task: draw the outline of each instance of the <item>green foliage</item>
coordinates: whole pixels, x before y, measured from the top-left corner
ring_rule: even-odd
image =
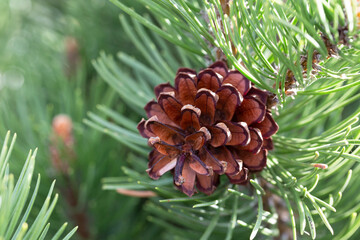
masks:
[[[341,239],[358,239],[360,199],[359,133],[360,56],[355,17],[355,1],[321,1],[309,0],[275,1],[233,0],[228,14],[224,14],[219,1],[179,0],[126,0],[106,2],[101,0],[79,1],[30,1],[6,0],[0,2],[0,134],[5,135],[8,129],[21,133],[18,146],[3,150],[0,156],[1,199],[0,204],[0,235],[6,239],[16,233],[18,238],[45,239],[52,234],[56,240],[65,230],[64,218],[73,226],[79,224],[72,213],[84,213],[90,239],[249,239],[268,239],[284,233],[278,227],[279,221],[294,238]],[[165,175],[158,181],[151,180],[146,174],[148,148],[146,141],[137,133],[136,126],[141,117],[145,117],[143,106],[154,97],[153,87],[164,82],[173,82],[178,67],[188,67],[200,70],[216,59],[220,50],[230,66],[239,70],[257,86],[276,94],[280,102],[274,114],[281,130],[274,136],[275,150],[269,153],[267,169],[256,175],[248,186],[229,185],[226,178],[211,197],[199,194],[189,199],[173,188],[173,181],[170,175]],[[51,121],[60,112],[69,115],[73,123],[74,150],[76,157],[72,159],[65,155],[60,159],[70,166],[68,175],[60,173],[52,163],[49,149],[53,146]],[[9,155],[19,159],[28,148],[35,145],[39,146],[36,171],[41,173],[43,186],[38,178],[33,195],[29,197],[31,179],[27,178],[34,170],[34,152],[29,154],[26,162],[14,161],[8,166]],[[119,195],[113,190],[119,189],[150,190],[158,195],[145,200]],[[67,42],[70,37],[76,40],[79,63],[72,64],[67,57]],[[286,88],[288,73],[292,73],[298,85],[289,90],[298,94],[290,97]],[[53,226],[61,226],[58,231],[47,223],[58,196],[52,197],[52,189],[60,191],[59,207],[54,209],[51,220]],[[68,186],[75,192],[76,207],[71,206],[65,192]],[[336,57],[330,54],[329,44],[339,47]],[[340,29],[346,29],[347,39],[345,43]],[[84,228],[80,225],[76,235],[79,239]],[[119,19],[115,5],[123,11]],[[46,202],[34,201],[36,194]],[[316,167],[320,164],[326,164],[327,170]],[[17,183],[9,172],[19,176]],[[76,70],[71,74],[67,72],[74,65]],[[56,186],[50,183],[55,176],[57,180]],[[289,220],[281,223],[284,214]],[[9,145],[9,134],[4,145]],[[118,141],[113,140],[101,133],[109,135]],[[101,50],[100,57],[92,62]],[[105,80],[106,84],[98,77],[97,73]],[[72,231],[63,239],[71,237]]]
[[[40,202],[36,199],[40,184],[40,175],[39,173],[33,193],[30,198],[30,192],[35,162],[35,158],[37,154],[37,148],[34,152],[30,151],[24,164],[20,175],[17,181],[14,179],[14,175],[9,172],[9,161],[14,145],[16,139],[16,135],[14,135],[10,143],[10,132],[8,132],[5,138],[0,155],[0,239],[45,239],[46,236],[50,227],[49,219],[53,211],[58,199],[58,194],[52,197],[55,181],[52,184],[45,200],[34,221],[30,223],[29,214],[34,211],[33,206],[35,201]],[[67,223],[64,223],[57,231],[52,239],[59,239],[66,229]],[[66,235],[63,239],[70,239],[77,229],[76,227]]]
[[[58,179],[54,191],[59,191],[61,196],[52,216],[52,225],[59,226],[66,220],[71,227],[80,226],[75,236],[79,240],[84,229],[88,231],[91,239],[135,239],[140,229],[150,238],[156,235],[160,228],[148,226],[142,210],[142,200],[122,196],[114,192],[104,193],[101,187],[101,179],[106,176],[121,176],[120,168],[126,164],[118,160],[126,157],[126,149],[110,138],[82,124],[83,119],[88,111],[95,108],[98,103],[114,108],[118,112],[125,112],[126,108],[120,104],[114,90],[109,88],[96,74],[91,65],[91,58],[102,49],[110,51],[118,44],[114,38],[113,31],[107,31],[104,26],[118,25],[118,16],[110,14],[114,6],[99,0],[94,1],[58,2],[48,2],[32,1],[31,11],[14,9],[10,5],[10,1],[1,1],[0,6],[0,66],[0,134],[6,134],[7,130],[22,133],[13,151],[14,158],[21,158],[27,149],[39,146],[36,169],[42,175],[42,184],[38,190],[39,198],[46,198],[53,179]],[[75,157],[61,156],[63,163],[68,164],[69,175],[65,176],[54,166],[50,149],[53,144],[52,119],[59,114],[66,114],[72,119]],[[66,71],[68,65],[65,40],[70,37],[76,37],[78,47],[79,61],[76,67],[76,73],[69,76]],[[21,162],[15,161],[10,165],[11,173],[20,174],[22,167]],[[68,195],[68,187],[73,190],[77,204],[74,208]],[[81,225],[74,214],[85,214],[85,227]],[[89,22],[88,17],[103,14],[103,22],[94,20]],[[38,211],[31,211],[28,219],[36,219]],[[43,204],[36,201],[33,208],[40,210]],[[48,235],[57,234],[51,226],[48,231]],[[119,32],[117,37],[124,35]],[[14,41],[21,43],[13,45]],[[88,28],[95,29],[89,32]],[[93,37],[96,31],[97,38]],[[82,23],[88,22],[89,26]],[[20,80],[16,86],[16,80]]]
[[[267,194],[280,198],[289,215],[289,228],[294,239],[303,234],[319,239],[329,239],[329,234],[334,234],[336,239],[359,238],[357,230],[359,219],[357,213],[360,206],[356,192],[359,186],[359,147],[360,127],[358,121],[360,109],[356,102],[359,98],[360,87],[359,76],[360,58],[359,43],[355,36],[359,31],[355,29],[354,6],[345,1],[333,1],[329,3],[322,1],[233,1],[229,15],[223,14],[219,1],[174,1],[170,0],[150,1],[141,1],[150,12],[152,16],[143,16],[119,1],[113,0],[114,4],[132,17],[132,25],[125,17],[120,16],[122,26],[142,55],[142,62],[120,53],[117,60],[104,54],[93,64],[105,81],[116,91],[127,106],[139,116],[126,116],[102,105],[99,110],[107,119],[91,113],[85,123],[113,137],[136,153],[129,153],[127,160],[130,167],[122,170],[129,176],[104,180],[104,189],[150,189],[160,196],[149,201],[144,207],[151,215],[149,220],[167,229],[162,237],[217,239],[245,236],[254,238],[257,231],[265,238],[278,235],[277,220],[281,218],[278,207],[270,206],[265,210],[262,205],[268,200]],[[230,64],[241,72],[256,85],[278,95],[280,102],[275,118],[280,127],[278,134],[274,136],[275,150],[269,153],[267,169],[254,177],[261,185],[253,181],[253,187],[228,186],[225,179],[214,195],[208,197],[200,194],[192,198],[186,198],[172,187],[172,181],[169,175],[163,176],[161,180],[152,181],[145,174],[147,152],[146,141],[137,135],[136,124],[144,114],[142,107],[154,97],[152,90],[157,83],[172,82],[178,67],[189,67],[199,69],[215,58],[215,48],[220,48]],[[287,97],[285,85],[289,71],[293,74],[299,86],[293,87],[298,95]],[[320,31],[333,44],[338,45],[338,56],[329,56],[326,41],[319,35]],[[339,44],[342,40],[337,29],[347,27],[348,45]],[[305,62],[306,68],[300,64],[303,58],[312,59],[313,54],[320,54],[315,67],[310,60]],[[239,197],[247,196],[251,199],[239,201]],[[124,65],[132,69],[131,73],[126,72]],[[326,164],[327,169],[318,168],[321,164]]]

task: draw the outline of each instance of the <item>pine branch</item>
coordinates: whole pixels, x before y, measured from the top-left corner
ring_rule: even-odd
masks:
[[[38,198],[46,197],[53,178],[57,179],[56,189],[62,193],[62,189],[67,189],[67,183],[52,164],[50,150],[52,128],[51,123],[54,116],[62,113],[70,116],[74,125],[74,150],[77,156],[74,160],[66,156],[61,159],[68,168],[74,197],[78,200],[77,210],[86,210],[91,238],[110,238],[114,236],[126,239],[133,239],[141,229],[146,236],[157,236],[159,227],[146,225],[146,217],[140,207],[143,202],[120,196],[114,191],[104,195],[101,186],[101,179],[105,176],[117,176],[120,169],[115,167],[127,151],[115,141],[83,125],[82,120],[90,109],[94,109],[97,104],[103,104],[110,108],[115,108],[117,112],[127,111],[118,101],[116,92],[99,79],[90,61],[103,49],[107,51],[115,51],[118,46],[118,41],[127,47],[127,54],[133,54],[131,42],[122,31],[116,32],[102,26],[118,26],[117,9],[110,3],[96,1],[58,2],[31,2],[31,8],[21,8],[25,5],[6,0],[0,2],[0,46],[1,57],[0,62],[0,123],[0,133],[5,134],[8,128],[21,134],[12,156],[16,158],[22,157],[24,151],[36,144],[39,148],[37,159],[37,169],[41,174],[43,185],[38,188]],[[75,219],[67,218],[67,212],[71,214],[78,211],[72,211],[64,197],[58,199],[61,207],[53,212],[51,224],[57,226],[70,219],[69,225],[77,225]],[[11,169],[16,175],[23,168],[21,163],[13,160]],[[75,39],[77,47],[68,47],[67,38]],[[42,202],[34,201],[33,209],[41,209]],[[56,229],[49,227],[46,237],[55,234]],[[67,71],[70,67],[76,68],[70,75]],[[36,212],[32,211],[28,218],[36,217]],[[98,150],[100,142],[105,144]],[[126,222],[118,220],[126,217]]]
[[[156,22],[141,16],[120,2],[113,2],[131,16],[170,42],[176,44],[175,36],[181,36],[187,44],[177,44],[182,54],[182,62],[190,63],[195,52],[188,47],[196,46],[208,54],[209,59],[215,59],[215,49],[220,48],[226,57],[228,64],[233,66],[256,85],[277,95],[281,102],[276,119],[280,127],[279,133],[274,137],[275,151],[271,152],[266,170],[256,177],[266,179],[268,191],[274,196],[280,196],[289,212],[292,235],[294,239],[308,228],[312,237],[327,238],[329,233],[324,231],[325,227],[339,238],[357,234],[354,227],[349,227],[350,234],[338,231],[344,219],[350,217],[352,222],[358,223],[352,212],[360,205],[347,199],[348,206],[339,205],[340,200],[345,201],[343,195],[352,171],[359,171],[358,163],[359,127],[358,123],[359,107],[351,105],[359,98],[359,53],[356,40],[357,31],[354,27],[354,16],[349,9],[355,7],[347,3],[343,12],[343,3],[339,1],[330,4],[317,1],[282,2],[260,1],[233,1],[228,13],[223,13],[223,6],[217,1],[201,2],[150,1],[148,8]],[[141,165],[131,167],[138,170],[123,169],[129,178],[106,180],[103,188],[110,189],[122,188],[154,191],[164,201],[148,203],[147,209],[155,218],[151,217],[151,221],[167,227],[180,236],[209,237],[210,232],[216,237],[242,234],[251,235],[249,228],[269,237],[280,234],[270,217],[265,220],[266,227],[261,227],[256,219],[254,207],[257,202],[251,201],[251,207],[243,202],[238,204],[236,218],[232,210],[234,205],[228,202],[235,200],[236,194],[222,196],[220,189],[218,195],[184,198],[171,187],[171,180],[164,175],[161,181],[153,182],[142,174],[145,167],[145,162]],[[147,64],[133,59],[128,61],[122,53],[119,60],[132,68],[132,74],[125,74],[113,59],[103,54],[94,64],[100,74],[119,94],[126,104],[141,116],[145,116],[142,107],[153,97],[152,88],[159,82],[172,81],[176,68],[171,66],[183,66],[172,51],[165,58],[157,53],[164,52],[160,44],[150,45],[151,39],[158,40],[145,31],[134,21],[135,31],[131,32],[125,17],[120,17]],[[102,109],[107,116],[114,116],[120,127],[91,113],[86,123],[112,136],[142,156],[146,155],[145,143],[136,137],[135,122],[122,115]],[[229,219],[240,218],[234,231],[229,231]],[[183,212],[174,210],[164,202],[176,202]],[[347,197],[357,196],[354,186],[347,189]],[[206,65],[207,58],[195,62],[192,68]],[[270,208],[271,212],[260,213],[277,218],[277,210]],[[177,225],[189,229],[189,235],[181,234]],[[194,206],[207,207],[204,212],[189,210]],[[128,163],[139,162],[137,156],[130,156]],[[342,29],[348,28],[346,44]],[[249,188],[232,189],[240,194]],[[199,15],[203,9],[207,14],[207,18]],[[286,97],[296,92],[298,96],[291,98]],[[338,56],[332,56],[336,45]],[[191,216],[199,216],[199,221],[194,221]],[[225,219],[217,217],[220,210]],[[189,45],[197,39],[200,44]],[[344,111],[344,107],[351,109],[351,113]],[[255,194],[250,187],[250,198]],[[226,183],[218,189],[228,188]],[[148,40],[141,43],[138,39]],[[339,217],[346,212],[346,217]],[[132,137],[126,140],[123,136]],[[136,79],[129,83],[128,79]],[[344,187],[338,185],[345,182]],[[136,103],[133,96],[138,98]]]
[[[18,180],[15,185],[14,176],[9,173],[9,159],[16,139],[16,135],[14,135],[10,144],[10,132],[7,133],[0,155],[0,170],[1,168],[0,181],[1,188],[0,195],[1,202],[0,209],[0,236],[4,239],[44,239],[47,234],[50,225],[48,221],[56,204],[58,197],[57,193],[51,201],[55,180],[52,184],[45,201],[32,224],[29,224],[29,215],[32,210],[33,205],[36,199],[40,183],[40,174],[38,176],[34,192],[29,200],[29,196],[35,162],[35,158],[37,153],[37,148],[34,152],[30,151]],[[59,239],[64,232],[67,225],[65,222],[52,238],[53,239]],[[64,237],[69,240],[78,228],[76,227]]]

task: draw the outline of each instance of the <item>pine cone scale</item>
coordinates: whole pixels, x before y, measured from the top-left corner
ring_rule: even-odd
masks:
[[[250,141],[250,133],[247,124],[244,122],[239,122],[223,121],[223,122],[227,127],[229,130],[231,134],[231,138],[230,141],[227,142],[226,145],[234,145],[243,146],[247,145]]]
[[[194,171],[199,175],[203,175],[207,176],[212,175],[212,170],[209,169],[212,169],[207,166],[206,166],[204,162],[200,160],[201,159],[194,154],[192,155],[190,155],[188,160],[190,168]]]
[[[206,69],[202,71],[198,74],[197,89],[199,89],[204,88],[209,90],[215,92],[218,90],[221,85],[221,82],[217,74],[211,69]]]
[[[224,79],[223,84],[230,84],[236,88],[240,93],[243,96],[247,94],[251,87],[251,85],[250,81],[237,71],[231,71]]]
[[[148,118],[150,118],[153,116],[157,116],[160,122],[164,123],[162,124],[174,125],[173,121],[171,120],[158,103],[154,101],[150,101],[144,108],[146,112]]]
[[[262,149],[263,145],[263,138],[259,129],[255,128],[249,127],[250,137],[251,140],[250,141],[246,146],[236,146],[237,148],[241,150],[245,150],[254,153],[252,154],[257,154]]]
[[[150,177],[154,179],[159,179],[163,174],[172,169],[175,167],[177,160],[177,158],[172,158],[169,156],[163,156],[159,159],[156,160],[158,161],[153,162],[153,164],[147,171]]]
[[[198,90],[198,91],[195,98],[195,106],[200,109],[201,113],[201,114],[200,118],[202,123],[206,126],[212,125],[214,122],[216,107],[217,102],[219,97],[213,92],[207,89],[203,89]]]
[[[229,148],[222,146],[224,147],[215,148],[211,148],[210,151],[213,156],[219,161],[221,162],[224,167],[225,164],[225,174],[231,176],[238,174],[238,173],[241,169],[238,163],[232,154],[228,149]]]
[[[237,112],[235,118],[238,121],[242,122],[246,122],[249,126],[254,123],[258,123],[263,121],[265,117],[266,111],[266,107],[264,103],[252,96],[246,96],[243,101],[244,104],[241,104],[238,108],[236,112]]]
[[[215,121],[227,120],[231,120],[234,114],[236,109],[241,103],[243,99],[241,95],[237,90],[235,87],[230,84],[226,84],[219,88],[216,92],[216,93],[219,97],[219,99],[216,104]]]
[[[194,80],[187,74],[183,73],[179,73],[176,78],[175,81],[175,87],[177,91],[177,95],[179,98],[181,103],[185,105],[188,104],[194,105],[194,99],[197,92],[197,88],[196,88]]]

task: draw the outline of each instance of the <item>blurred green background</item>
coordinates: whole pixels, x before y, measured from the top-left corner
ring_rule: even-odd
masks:
[[[113,191],[103,191],[101,187],[101,178],[109,176],[120,176],[125,150],[118,142],[86,126],[82,122],[88,111],[96,110],[96,104],[104,104],[122,112],[127,111],[113,92],[98,76],[91,62],[101,52],[114,53],[121,49],[132,56],[137,54],[130,41],[120,27],[119,16],[120,10],[110,3],[102,0],[77,1],[3,0],[0,4],[0,135],[5,136],[7,130],[18,133],[18,138],[10,168],[18,176],[29,149],[39,147],[35,173],[41,173],[43,182],[40,188],[39,198],[44,198],[53,179],[57,178],[56,191],[60,193],[60,199],[51,220],[54,231],[65,221],[70,221],[69,230],[78,224],[80,227],[74,239],[152,239],[158,232],[158,228],[148,224],[141,209],[142,200],[120,195]],[[59,146],[54,146],[52,124],[53,118],[59,114],[66,114],[71,118],[73,126],[73,154],[68,154]],[[54,166],[50,148],[57,147],[62,161],[69,165],[68,173],[64,174]],[[131,0],[125,1],[141,11],[141,7],[137,6]]]

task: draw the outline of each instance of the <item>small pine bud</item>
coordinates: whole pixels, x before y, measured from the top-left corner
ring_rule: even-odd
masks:
[[[64,142],[66,146],[70,146],[73,145],[73,135],[72,131],[73,129],[73,125],[72,121],[70,117],[64,114],[60,114],[60,115],[55,116],[52,123],[52,127],[54,135],[59,138]]]
[[[312,166],[317,168],[326,169],[328,168],[328,165],[327,164],[317,163],[313,163]]]

